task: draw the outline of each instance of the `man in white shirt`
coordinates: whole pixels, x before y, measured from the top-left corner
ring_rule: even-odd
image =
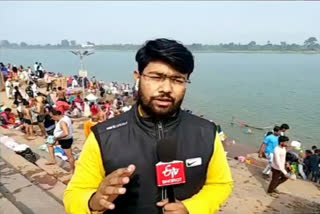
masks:
[[[35,71],[35,74],[38,69],[38,62],[35,62],[34,67],[34,73]]]
[[[280,136],[279,139],[279,146],[277,146],[274,150],[274,154],[272,166],[272,179],[269,186],[268,191],[268,193],[279,193],[276,189],[279,185],[287,180],[290,176],[288,172],[286,170],[286,149],[288,146],[289,138],[286,136]]]

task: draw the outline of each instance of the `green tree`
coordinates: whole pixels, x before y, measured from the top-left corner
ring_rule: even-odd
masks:
[[[308,39],[304,41],[304,45],[309,48],[313,48],[316,44],[317,40],[315,37],[309,37]]]

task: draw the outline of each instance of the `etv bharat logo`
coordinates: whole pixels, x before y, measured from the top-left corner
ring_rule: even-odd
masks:
[[[172,167],[172,169],[170,164],[166,166],[164,171],[162,172],[165,177],[167,177],[171,176],[171,178],[174,178],[179,172],[179,168]]]

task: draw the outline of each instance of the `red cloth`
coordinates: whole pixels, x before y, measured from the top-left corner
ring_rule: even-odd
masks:
[[[56,107],[55,109],[59,111],[64,115],[65,112],[70,109],[70,106],[67,102],[63,101],[57,101],[56,103]]]
[[[71,75],[68,80],[68,82],[71,86],[72,84],[73,79]]]
[[[4,111],[2,112],[1,112],[0,116],[4,119],[6,123],[10,123],[9,119],[10,119],[8,114]]]
[[[97,104],[96,104],[91,107],[91,111],[92,115],[95,115],[99,113],[99,108]]]
[[[84,103],[82,99],[80,98],[76,98],[74,101],[75,103],[79,103],[81,105],[82,109],[83,112],[84,108]]]

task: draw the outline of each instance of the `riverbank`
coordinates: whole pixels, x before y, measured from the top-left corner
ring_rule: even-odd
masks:
[[[242,163],[232,158],[228,158],[228,160],[234,182],[234,189],[232,195],[224,206],[220,209],[219,214],[241,214],[245,213],[262,214],[273,214],[277,213],[286,214],[299,214],[304,213],[313,214],[318,214],[320,209],[320,188],[309,182],[300,180],[292,181],[290,180],[281,185],[278,189],[281,193],[277,196],[273,197],[267,194],[266,190],[270,181],[263,178],[261,174],[262,167],[266,164],[266,160],[257,158],[256,154],[249,154],[247,159],[254,160],[249,163]],[[35,140],[31,141],[25,139],[22,132],[12,129],[6,129],[0,128],[0,136],[9,136],[15,139],[17,142],[26,144],[44,160],[49,158],[48,153],[39,150],[38,147],[44,143],[44,139],[38,136]],[[83,121],[74,121],[75,132],[74,136],[75,140],[74,148],[81,150],[84,142],[84,136],[82,126]],[[60,174],[58,172],[60,167],[68,170],[68,163],[57,158],[58,162],[56,166],[46,166],[45,170],[59,179]],[[34,170],[29,171],[18,166],[17,169],[25,171],[20,173],[28,179],[28,175],[34,173]],[[41,179],[41,185],[51,185],[48,180],[39,175],[38,179]],[[1,157],[5,159],[9,154],[3,155],[4,149],[1,149]],[[58,190],[61,197],[58,201],[62,202],[62,195],[63,191]],[[20,156],[11,152],[11,156]],[[27,201],[27,198],[21,198],[21,201]],[[50,195],[50,189],[47,189],[48,195]],[[13,196],[19,193],[12,192]],[[236,148],[241,147],[239,143],[239,147],[233,147]],[[14,160],[13,164],[17,163]],[[26,204],[27,208],[30,205]],[[39,166],[43,168],[44,165]]]
[[[266,160],[258,158],[256,152],[257,148],[253,148],[234,141],[229,138],[224,144],[225,149],[228,153],[228,160],[234,181],[234,188],[232,196],[220,210],[219,214],[252,213],[258,214],[263,213],[282,213],[286,214],[297,213],[317,213],[320,209],[320,192],[319,188],[310,182],[300,180],[292,181],[288,181],[279,187],[280,194],[276,197],[272,197],[265,192],[270,181],[262,178],[261,171],[266,164]],[[0,136],[6,136],[14,138],[15,141],[21,144],[27,144],[43,160],[48,160],[49,156],[47,152],[39,149],[39,147],[45,144],[45,138],[38,136],[32,141],[26,139],[21,131],[13,128],[5,129],[0,127]],[[78,154],[80,153],[84,144],[85,140],[83,125],[87,118],[73,119],[74,137],[73,151]],[[57,165],[53,166],[46,166],[44,170],[50,171],[57,176],[71,177],[70,173],[60,175],[61,168],[68,171],[68,163],[57,157]],[[12,100],[7,99],[5,93],[1,91],[1,103],[7,107],[12,107]],[[247,156],[248,162],[242,163],[233,158],[240,155]],[[33,172],[24,172],[23,175],[29,174]],[[13,197],[18,193],[12,192]],[[17,167],[20,171],[25,169]],[[1,158],[7,156],[1,154]],[[35,128],[39,132],[38,127]],[[63,201],[61,196],[60,201]],[[40,166],[44,168],[45,165]],[[17,155],[13,153],[11,155]]]
[[[195,53],[236,53],[234,54],[240,53],[251,54],[249,53],[256,54],[320,54],[320,50],[235,50],[219,49],[205,50],[193,49],[190,46],[190,50]],[[11,50],[63,50],[67,51],[79,49],[81,47],[73,47],[69,46],[71,47],[54,47],[50,48],[46,47],[40,47],[18,48],[0,48],[0,51]],[[131,48],[109,48],[99,47],[97,46],[93,48],[90,48],[95,50],[95,52],[104,51],[109,51],[124,52],[131,51],[136,52],[137,50],[140,46],[138,46]]]

